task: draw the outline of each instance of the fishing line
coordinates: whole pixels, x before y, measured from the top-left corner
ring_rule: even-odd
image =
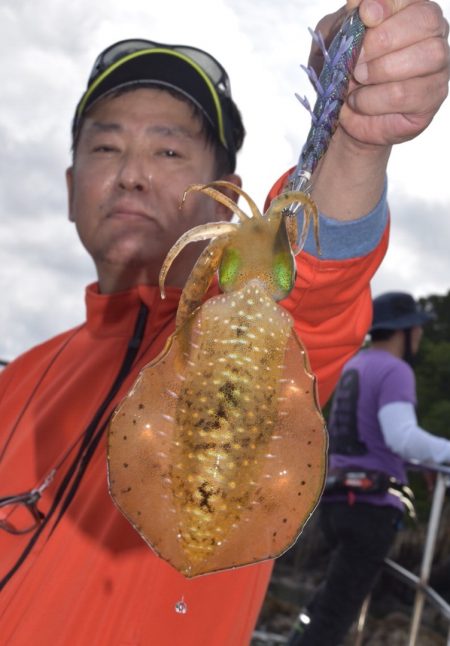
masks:
[[[19,569],[24,562],[54,514],[68,487],[75,473],[75,478],[62,504],[61,508],[50,532],[51,535],[73,499],[88,465],[108,424],[110,415],[101,426],[97,428],[106,410],[111,403],[131,369],[142,342],[148,315],[148,309],[145,304],[141,303],[133,334],[128,344],[127,350],[121,367],[107,395],[93,417],[85,431],[82,443],[72,463],[68,469],[64,478],[57,490],[52,504],[47,514],[41,523],[36,529],[22,553],[14,564],[0,582],[0,590],[2,590],[12,577]]]

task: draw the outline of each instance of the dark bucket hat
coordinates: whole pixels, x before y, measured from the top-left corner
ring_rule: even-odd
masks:
[[[131,39],[117,42],[106,49],[98,56],[90,75],[86,89],[77,106],[72,127],[72,138],[76,141],[83,118],[87,110],[95,103],[108,94],[124,87],[153,85],[178,91],[198,107],[211,126],[215,135],[228,154],[232,172],[235,168],[236,154],[242,144],[245,132],[239,111],[232,99],[229,79],[224,67],[212,56],[203,50],[189,46],[162,44],[142,39]]]
[[[428,312],[424,311],[409,293],[401,292],[389,292],[376,297],[373,301],[373,319],[370,331],[379,330],[388,330],[407,329],[416,326],[421,326],[435,318],[433,314]]]

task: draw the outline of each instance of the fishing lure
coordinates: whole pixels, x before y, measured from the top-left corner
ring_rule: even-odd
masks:
[[[308,192],[289,189],[274,199],[264,216],[243,189],[222,181],[188,187],[183,199],[198,191],[229,207],[240,222],[220,222],[201,225],[185,233],[169,251],[160,273],[160,289],[163,297],[165,277],[175,257],[190,241],[211,240],[197,261],[182,292],[177,314],[176,329],[160,355],[142,370],[134,386],[116,410],[110,424],[108,442],[109,489],[116,504],[152,549],[188,578],[277,557],[293,544],[321,497],[325,475],[327,439],[324,421],[318,404],[316,385],[304,346],[294,331],[292,316],[277,303],[288,295],[294,285],[296,270],[294,254],[300,251],[312,222],[318,245],[318,212]],[[247,201],[252,218],[223,193],[224,189],[236,192]],[[222,293],[201,304],[216,271]],[[304,213],[302,231],[298,236],[297,221],[290,210],[293,204],[302,206]]]
[[[319,78],[312,67],[301,66],[308,76],[317,94],[317,99],[312,110],[307,98],[296,95],[301,104],[307,109],[311,117],[311,127],[299,158],[297,166],[291,175],[289,187],[293,190],[308,191],[311,177],[319,161],[326,151],[338,124],[339,113],[346,97],[350,78],[361,50],[365,30],[365,26],[359,17],[359,13],[356,8],[346,19],[327,50],[321,33],[309,30],[313,39],[320,48],[324,58],[324,64]]]

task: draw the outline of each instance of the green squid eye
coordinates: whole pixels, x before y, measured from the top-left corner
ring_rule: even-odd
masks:
[[[228,248],[224,251],[219,269],[219,284],[223,291],[227,291],[227,289],[232,287],[242,266],[242,259],[240,254],[236,249]]]
[[[292,260],[292,254],[289,252],[280,252],[274,256],[273,269],[274,280],[278,288],[287,295],[291,290],[293,288],[295,280],[295,266]]]

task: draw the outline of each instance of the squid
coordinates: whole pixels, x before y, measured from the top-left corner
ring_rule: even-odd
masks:
[[[295,256],[302,250],[311,222],[318,248],[318,211],[310,195],[312,176],[337,127],[340,109],[346,97],[351,74],[361,49],[365,28],[356,9],[349,14],[327,51],[321,34],[311,34],[324,55],[324,66],[319,78],[312,68],[305,68],[318,96],[313,110],[305,98],[297,97],[311,114],[311,128],[286,190],[274,199],[263,216],[245,191],[224,181],[188,187],[185,196],[198,191],[227,206],[239,221],[204,224],[184,233],[169,252],[160,271],[160,290],[164,298],[164,280],[173,261],[187,243],[210,240],[199,257],[182,292],[176,318],[176,328],[160,355],[145,367],[111,419],[108,436],[108,484],[114,502],[146,542],[161,557],[188,578],[276,558],[295,542],[321,497],[326,471],[327,433],[318,402],[316,380],[312,372],[305,347],[295,331],[292,316],[278,303],[288,296],[295,283]],[[226,193],[235,191],[248,202],[251,218]],[[216,272],[221,293],[204,301],[205,295]],[[296,213],[303,209],[303,228],[298,236]]]
[[[327,439],[325,424],[318,404],[316,382],[303,344],[295,332],[293,318],[278,302],[289,294],[294,285],[296,270],[294,251],[300,252],[312,219],[318,244],[317,208],[306,193],[288,191],[275,198],[263,217],[249,196],[235,185],[222,181],[190,187],[184,197],[196,190],[228,206],[240,221],[205,224],[186,232],[169,251],[160,273],[160,288],[163,296],[165,276],[178,253],[192,241],[212,239],[198,259],[183,290],[177,313],[176,329],[160,355],[143,369],[132,389],[115,412],[110,425],[108,455],[110,493],[118,507],[155,552],[188,578],[277,557],[292,545],[320,499],[325,477]],[[297,220],[285,211],[294,202],[303,205],[305,215],[298,245]],[[222,190],[239,192],[248,203],[253,217],[246,215]],[[216,271],[222,293],[202,302]]]

